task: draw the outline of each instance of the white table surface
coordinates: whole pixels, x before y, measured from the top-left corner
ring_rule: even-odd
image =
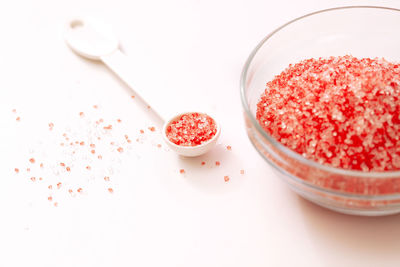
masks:
[[[323,209],[300,198],[272,173],[270,168],[252,147],[245,133],[238,87],[241,69],[249,53],[263,37],[278,26],[296,17],[319,9],[350,4],[378,4],[400,8],[399,1],[233,1],[169,1],[77,0],[61,1],[40,0],[36,1],[3,1],[0,5],[0,212],[0,266],[292,266],[400,266],[400,216],[373,218],[346,216]],[[219,144],[211,153],[195,159],[181,159],[166,148],[159,136],[160,121],[137,99],[131,99],[132,92],[103,65],[80,58],[65,45],[63,38],[63,24],[69,17],[79,14],[100,16],[112,24],[121,41],[121,47],[132,62],[132,73],[142,85],[162,97],[164,108],[211,110],[217,115],[223,128]],[[113,139],[127,133],[133,141],[122,154],[114,151],[105,152],[103,161],[82,158],[75,165],[90,163],[93,170],[58,174],[55,163],[71,159],[71,155],[61,149],[58,142],[65,131],[85,136],[84,128],[88,121],[100,118],[114,122]],[[84,192],[69,194],[67,189],[82,187]],[[30,176],[42,174],[44,180],[32,182]],[[49,190],[46,186],[62,183],[62,188]],[[42,160],[46,164],[43,173],[37,166]],[[149,125],[158,128],[154,133],[148,130]],[[51,132],[47,127],[51,121],[55,126]],[[34,164],[28,163],[31,156],[38,161]],[[84,120],[78,117],[81,111],[86,113]],[[110,175],[110,183],[101,178]],[[224,181],[225,174],[230,177],[229,183]],[[112,194],[107,191],[108,186],[114,188]],[[14,168],[20,168],[20,173],[15,175]],[[227,145],[233,146],[231,152],[226,149]],[[215,161],[221,161],[221,166],[215,166]],[[185,169],[185,174],[180,174],[179,169]],[[114,121],[119,118],[123,121],[119,124]],[[47,199],[52,194],[53,202]]]

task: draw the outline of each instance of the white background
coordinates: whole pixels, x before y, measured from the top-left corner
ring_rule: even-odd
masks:
[[[264,36],[288,20],[319,9],[352,4],[377,4],[400,8],[400,1],[226,1],[169,1],[77,0],[61,1],[40,0],[36,1],[1,1],[0,6],[0,254],[0,266],[287,266],[400,266],[400,216],[371,218],[341,215],[316,206],[300,198],[272,173],[270,168],[254,150],[245,133],[239,94],[239,80],[241,69],[249,53]],[[80,58],[65,45],[63,38],[63,25],[70,16],[87,14],[98,16],[112,24],[121,42],[121,47],[132,62],[132,73],[141,85],[163,99],[163,109],[212,109],[223,127],[219,145],[212,152],[197,159],[181,159],[163,146],[158,149],[160,121],[137,99],[131,99],[132,92],[101,64]],[[109,120],[122,119],[121,127],[115,130],[115,135],[127,133],[134,141],[130,148],[108,161],[93,161],[92,170],[98,174],[71,173],[68,179],[49,172],[42,181],[32,182],[25,168],[30,166],[28,159],[33,156],[39,159],[47,154],[47,161],[60,161],[69,156],[56,149],[59,135],[69,127],[76,127],[80,110],[97,119],[95,112]],[[108,166],[113,170],[109,184],[100,178],[103,166]],[[84,192],[70,197],[65,186],[83,186]],[[63,178],[63,188],[49,192],[46,185],[55,183]],[[147,131],[148,126],[156,126],[158,132]],[[56,124],[53,131],[48,130],[48,122]],[[109,185],[114,189],[113,195],[106,191]],[[18,175],[13,171],[16,166],[22,170]],[[49,195],[55,196],[53,202],[46,200]],[[99,106],[98,112],[90,108],[95,104]],[[139,129],[147,129],[144,135],[139,134]],[[224,182],[224,175],[229,175],[230,181]],[[226,149],[227,145],[233,146],[231,152]],[[214,164],[217,160],[222,163],[219,167]],[[182,167],[187,173],[180,174]]]

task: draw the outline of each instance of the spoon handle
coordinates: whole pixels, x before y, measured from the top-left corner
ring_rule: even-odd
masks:
[[[101,61],[106,65],[124,82],[135,92],[136,96],[138,96],[151,107],[151,108],[162,120],[164,123],[166,113],[159,113],[162,105],[158,105],[162,99],[158,98],[154,93],[156,92],[146,91],[144,87],[140,87],[135,81],[140,80],[134,77],[136,76],[130,71],[134,68],[130,68],[129,61],[124,54],[118,49],[113,52],[109,54],[100,57]]]

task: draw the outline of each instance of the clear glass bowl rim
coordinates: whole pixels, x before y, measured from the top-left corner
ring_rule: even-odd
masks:
[[[400,9],[378,6],[344,6],[326,9],[313,12],[294,19],[284,24],[273,31],[264,38],[253,50],[246,61],[241,73],[240,84],[240,92],[242,104],[247,117],[248,117],[259,134],[269,141],[274,148],[288,156],[297,160],[303,164],[311,167],[335,174],[341,175],[352,176],[362,178],[384,179],[391,178],[396,178],[400,177],[400,171],[365,172],[356,170],[349,170],[327,166],[311,160],[307,159],[301,155],[283,145],[267,133],[266,133],[250,110],[246,98],[246,88],[245,84],[249,67],[257,53],[264,44],[274,35],[284,28],[305,18],[306,18],[323,13],[341,10],[358,9],[377,9],[398,12],[400,17]]]

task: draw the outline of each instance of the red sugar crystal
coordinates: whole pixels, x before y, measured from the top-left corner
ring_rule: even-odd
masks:
[[[242,175],[246,172],[243,170],[244,169],[240,170],[240,174],[242,174]]]
[[[183,174],[185,173],[185,170],[184,169],[180,169],[180,173]]]
[[[144,132],[144,130],[141,129],[140,132],[142,135]]]
[[[230,176],[224,176],[224,181],[227,182],[228,182],[230,178],[228,177]]]
[[[111,193],[115,192],[114,191],[112,188],[108,188],[108,192]]]
[[[225,148],[227,148],[227,150],[231,150],[233,148],[229,145]]]
[[[35,159],[34,158],[31,158],[29,159],[30,163],[33,163],[31,164],[35,163]]]
[[[109,126],[102,127],[107,130],[111,130],[112,129],[112,125],[107,125]]]
[[[106,176],[104,178],[105,181],[110,181],[110,177]]]
[[[203,161],[202,160],[201,165],[205,165],[207,163]]]
[[[84,116],[84,112],[80,112],[79,114],[81,118],[82,117]]]
[[[256,117],[265,131],[284,145],[309,159],[324,164],[345,169],[368,171],[377,171],[400,170],[400,64],[394,64],[383,59],[357,58],[350,56],[335,57],[304,60],[296,64],[291,65],[267,84],[266,89],[257,105]]]
[[[156,130],[155,127],[151,126],[153,127],[148,127],[149,130],[153,132]]]
[[[216,161],[215,164],[216,166],[220,166],[220,162],[218,161]]]
[[[209,140],[216,134],[217,130],[217,126],[214,120],[209,116],[204,114],[198,113],[183,114],[179,119],[173,122],[168,126],[166,130],[167,138],[173,143],[177,145],[186,146],[196,146],[201,144]]]
[[[84,190],[82,188],[78,188],[77,191],[79,193],[80,193]]]
[[[19,169],[17,168],[16,168],[13,170],[17,173],[19,173]]]
[[[20,117],[18,117],[17,116],[16,121],[20,121]]]
[[[48,199],[50,201],[54,200],[53,199],[52,196],[49,196]]]
[[[36,178],[34,177],[29,178],[32,180],[30,181],[34,181],[32,182],[36,181]]]
[[[118,152],[122,153],[123,152],[123,148],[122,147],[118,147],[117,150]]]

